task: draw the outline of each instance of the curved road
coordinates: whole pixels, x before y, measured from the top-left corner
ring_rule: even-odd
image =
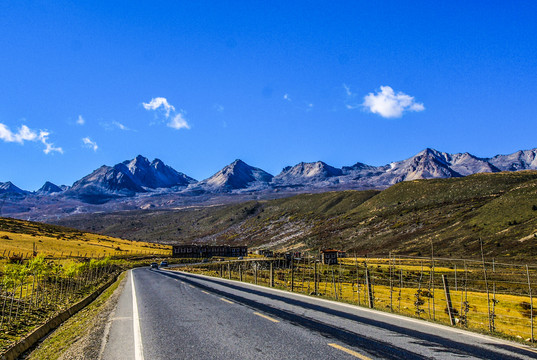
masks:
[[[239,282],[173,271],[143,269],[130,271],[122,294],[103,337],[101,359],[129,359],[358,359],[524,359],[537,358],[537,351],[530,347],[427,322],[349,305]]]

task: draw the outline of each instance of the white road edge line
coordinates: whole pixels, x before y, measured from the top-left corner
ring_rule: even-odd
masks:
[[[133,299],[133,324],[135,356],[135,360],[144,360],[140,324],[138,309],[136,294],[134,280],[134,276],[132,270],[131,271],[132,297]]]
[[[409,322],[440,329],[459,334],[510,346],[536,353],[536,350],[527,345],[505,340],[484,334],[475,333],[471,331],[452,327],[449,326],[417,319],[397,314],[384,312],[379,310],[366,308],[359,306],[316,297],[299,293],[292,292],[244,282],[199,274],[193,274],[185,271],[177,270],[173,271],[188,277],[193,278],[199,277],[203,282],[203,278],[210,279],[216,279],[224,283],[241,284],[246,287],[265,290],[267,292],[286,294],[295,297],[317,301],[339,306],[353,310],[357,312],[364,312],[377,315],[380,317],[393,318]]]

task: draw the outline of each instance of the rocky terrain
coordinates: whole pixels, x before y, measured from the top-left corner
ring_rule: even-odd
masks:
[[[426,149],[411,158],[381,166],[373,166],[358,162],[354,165],[337,168],[320,161],[311,163],[302,163],[284,168],[281,173],[274,176],[259,168],[251,166],[240,160],[236,160],[207,179],[198,181],[183,173],[177,171],[158,159],[151,161],[141,155],[113,166],[104,165],[77,181],[71,186],[60,186],[47,182],[38,191],[32,192],[22,190],[10,182],[0,183],[0,216],[8,216],[26,219],[41,220],[54,219],[74,214],[139,209],[171,209],[202,204],[211,205],[257,199],[268,199],[284,197],[299,193],[312,193],[337,190],[347,190],[384,189],[401,182],[421,179],[456,178],[478,173],[492,173],[506,171],[537,170],[537,149],[521,151],[507,155],[498,155],[491,158],[480,158],[468,153],[451,154],[431,149]]]

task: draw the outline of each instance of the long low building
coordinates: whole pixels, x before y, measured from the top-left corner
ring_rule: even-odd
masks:
[[[215,256],[228,257],[234,257],[247,256],[248,252],[247,246],[239,246],[217,245],[214,246],[210,245],[190,245],[173,245],[172,250],[172,257],[187,258],[207,258]]]

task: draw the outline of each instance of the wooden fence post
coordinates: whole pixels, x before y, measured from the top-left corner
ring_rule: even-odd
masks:
[[[294,290],[294,258],[295,257],[291,256],[291,292],[295,291]]]
[[[531,341],[533,344],[534,340],[534,333],[533,314],[533,308],[532,291],[528,265],[526,265],[526,269],[527,275],[528,285],[530,301],[530,311],[531,331]]]
[[[269,281],[270,287],[274,287],[274,278],[273,267],[273,263],[271,260],[270,265],[270,270]]]
[[[258,263],[254,263],[255,284],[257,285],[258,283]]]
[[[228,269],[228,279],[231,279],[231,267],[229,261],[227,265]]]
[[[332,268],[331,270],[332,274],[332,279],[334,295],[335,299],[338,300],[338,296],[336,287],[335,278],[334,272]]]
[[[239,269],[238,267],[239,271],[239,278],[241,282],[243,281],[242,272],[241,266],[240,264],[238,265]]]
[[[450,319],[450,323],[453,327],[455,324],[455,318],[453,310],[452,305],[448,283],[446,275],[442,275],[442,279],[445,293],[446,301],[447,305],[448,315]]]
[[[366,283],[368,294],[368,304],[369,308],[374,308],[374,301],[373,296],[371,283],[370,278],[369,270],[366,266],[365,271]]]
[[[317,260],[314,259],[314,290],[316,297],[319,293],[318,292],[318,284],[317,267]]]
[[[490,332],[494,332],[494,319],[491,315],[490,299],[490,295],[488,286],[487,275],[486,266],[484,258],[483,245],[482,239],[480,237],[480,244],[483,269],[484,279],[487,295],[488,318],[489,320],[489,330]]]

